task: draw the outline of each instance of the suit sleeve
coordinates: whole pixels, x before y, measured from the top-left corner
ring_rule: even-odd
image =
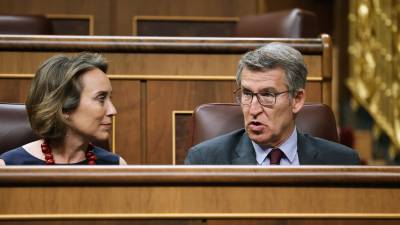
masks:
[[[188,153],[184,161],[184,164],[187,165],[205,164],[203,163],[203,160],[201,160],[201,153],[197,147],[196,149],[196,145],[188,150]]]

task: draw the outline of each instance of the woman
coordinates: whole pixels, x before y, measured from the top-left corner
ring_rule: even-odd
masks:
[[[69,57],[61,55],[55,56],[49,59],[40,66],[36,73],[31,86],[26,103],[29,120],[33,129],[41,139],[9,151],[0,156],[0,165],[44,165],[87,164],[91,165],[98,164],[108,165],[117,164],[127,164],[122,158],[105,150],[91,144],[90,140],[108,140],[111,129],[112,117],[116,114],[116,110],[111,101],[112,88],[106,73],[108,65],[101,55],[92,53],[83,53],[73,57]]]

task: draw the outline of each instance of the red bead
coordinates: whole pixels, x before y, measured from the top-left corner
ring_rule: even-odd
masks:
[[[45,158],[46,160],[53,159],[53,155],[51,153],[49,154],[45,154]]]
[[[46,160],[46,162],[48,165],[52,165],[56,163],[55,162],[53,158]]]
[[[42,152],[45,154],[51,154],[51,150],[47,149],[42,149]]]
[[[54,165],[55,163],[51,148],[48,144],[46,140],[45,141],[45,142],[41,144],[41,149],[45,157],[46,163],[48,165]],[[93,151],[94,146],[90,143],[89,142],[87,150],[85,154],[86,158],[88,162],[88,165],[95,165],[96,163],[96,157]]]

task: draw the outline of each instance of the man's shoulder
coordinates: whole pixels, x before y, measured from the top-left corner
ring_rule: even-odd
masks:
[[[216,164],[228,164],[228,160],[230,156],[236,147],[240,142],[245,134],[245,129],[239,129],[223,135],[207,140],[196,145],[189,149],[188,154],[185,161],[186,164],[209,164],[207,163]],[[211,163],[210,160],[213,160],[214,163]]]
[[[304,145],[303,148],[311,148],[318,152],[318,158],[325,160],[333,164],[359,164],[360,160],[357,151],[351,148],[341,144],[328,140],[317,137],[312,136],[308,134],[304,134],[300,133],[300,138],[304,139],[301,141]]]
[[[303,138],[304,137],[311,143],[315,146],[320,147],[322,147],[329,150],[334,151],[344,152],[345,153],[351,152],[355,151],[351,148],[336,142],[331,141],[326,139],[321,138],[312,136],[312,135],[307,134],[303,134]]]
[[[231,145],[236,143],[239,142],[245,132],[245,129],[238,129],[226,134],[218,136],[208,140],[202,142],[194,146],[194,147],[199,148],[217,148],[223,146],[220,144],[226,144]]]

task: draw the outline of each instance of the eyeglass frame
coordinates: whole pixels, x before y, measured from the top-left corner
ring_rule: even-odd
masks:
[[[250,91],[249,95],[251,92],[251,98],[249,102],[250,103],[242,103],[241,99],[243,94],[242,89],[243,88],[238,88],[233,92],[235,96],[236,101],[240,104],[243,105],[251,105],[253,98],[255,95],[258,102],[261,106],[268,107],[274,106],[276,104],[276,100],[278,96],[285,93],[289,93],[293,91],[289,89],[289,90],[281,92],[269,92],[271,91],[259,92],[255,93],[251,91]],[[262,104],[259,96],[261,94],[271,94],[274,98],[273,104]]]

